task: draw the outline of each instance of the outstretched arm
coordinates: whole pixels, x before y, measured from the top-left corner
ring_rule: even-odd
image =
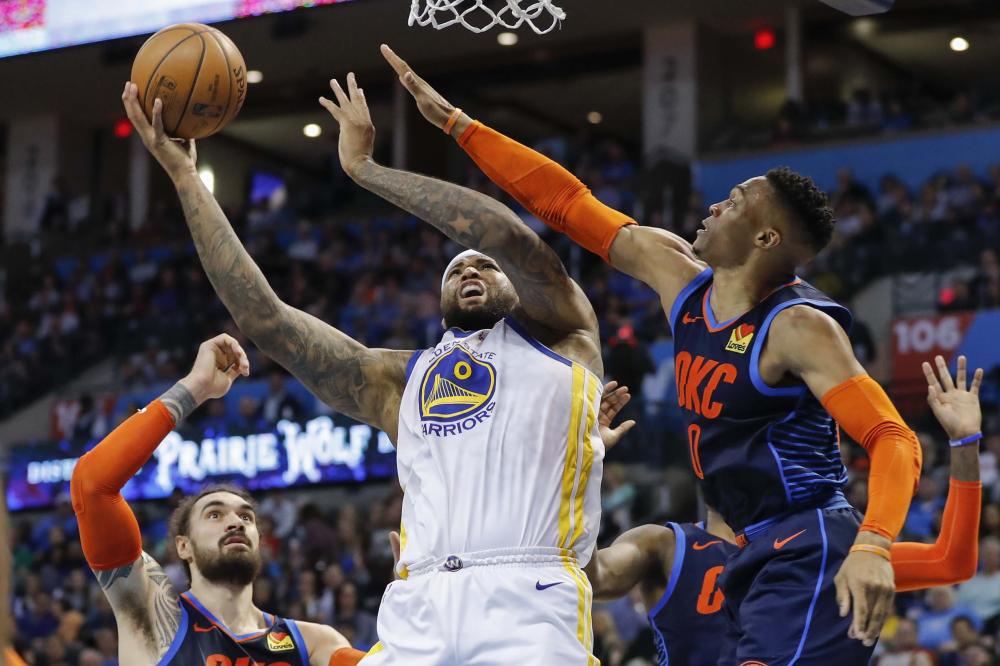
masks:
[[[344,92],[337,81],[330,82],[337,102],[321,98],[321,102],[341,126],[339,146],[342,168],[360,185],[431,224],[457,243],[490,256],[497,260],[516,289],[523,315],[531,322],[557,333],[576,334],[589,341],[589,358],[585,362],[597,372],[601,372],[596,316],[588,299],[576,283],[569,277],[556,253],[518,218],[514,212],[494,199],[460,186],[417,174],[386,168],[371,158],[375,131],[362,90],[358,88],[354,77],[352,73],[348,77],[349,94]]]
[[[85,556],[110,602],[120,626],[133,627],[137,632],[123,632],[122,643],[126,653],[150,654],[158,658],[167,650],[179,626],[180,613],[177,592],[157,562],[143,551],[140,530],[135,517],[120,491],[151,456],[161,441],[176,425],[205,400],[223,396],[237,376],[250,373],[246,355],[234,339],[226,335],[221,335],[202,344],[191,372],[155,401],[123,423],[77,462],[71,482],[72,503],[79,522],[81,542]]]
[[[198,177],[195,166],[195,148],[193,140],[187,150],[164,134],[161,117],[162,107],[160,100],[154,102],[152,124],[147,120],[137,100],[137,86],[127,83],[123,100],[127,113],[143,142],[164,168],[175,184],[200,260],[216,292],[239,327],[262,351],[285,367],[319,398],[340,412],[384,430],[395,442],[399,404],[405,383],[405,367],[412,353],[403,351],[370,349],[313,316],[289,306],[280,300],[243,246],[218,203]]]
[[[940,534],[934,544],[901,542],[893,544],[891,550],[897,590],[908,591],[958,583],[975,576],[978,556],[978,536],[982,486],[979,474],[978,440],[951,447],[949,491],[942,518]],[[953,382],[943,358],[938,356],[935,361],[940,381],[929,363],[924,363],[923,368],[928,384],[928,401],[934,414],[952,442],[960,442],[981,433],[981,410],[978,396],[983,374],[983,369],[976,369],[970,386],[966,386],[968,362],[964,356],[958,357],[956,378]]]
[[[551,159],[472,119],[449,103],[386,45],[382,45],[382,53],[398,75],[402,84],[413,96],[422,114],[432,124],[444,130],[451,118],[457,116],[450,133],[487,176],[553,229],[566,234],[587,249],[601,256],[616,268],[644,282],[657,291],[668,310],[681,289],[705,267],[685,240],[663,229],[638,226],[631,218],[603,204],[571,173]]]
[[[610,546],[598,550],[584,569],[591,583],[595,600],[610,601],[625,595],[637,584],[653,574],[663,570],[663,562],[672,562],[675,545],[675,537],[672,529],[661,525],[644,525],[632,529],[619,536]]]

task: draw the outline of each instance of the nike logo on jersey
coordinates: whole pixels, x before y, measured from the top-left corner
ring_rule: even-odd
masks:
[[[689,313],[685,312],[682,318],[682,324],[690,324],[694,323],[703,319],[703,317],[692,317]]]
[[[783,539],[775,539],[773,546],[775,550],[780,550],[788,543],[802,534],[808,530],[804,529],[803,530]]]
[[[706,543],[700,543],[696,542],[692,544],[693,550],[700,551],[712,546],[723,542],[720,540],[714,540]]]
[[[216,627],[213,625],[206,627],[199,626],[196,622],[193,626],[195,632],[200,633],[205,633],[213,631]]]
[[[562,583],[564,581],[560,581],[546,584],[542,585],[540,581],[536,581],[536,590],[541,591],[553,587]]]

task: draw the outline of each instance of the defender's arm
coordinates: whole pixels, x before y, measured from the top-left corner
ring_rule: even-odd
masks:
[[[673,530],[667,527],[658,525],[644,525],[632,529],[619,536],[611,545],[596,552],[584,570],[591,582],[595,601],[610,601],[625,595],[637,584],[646,578],[658,567],[662,568],[664,562],[672,562],[676,541]]]

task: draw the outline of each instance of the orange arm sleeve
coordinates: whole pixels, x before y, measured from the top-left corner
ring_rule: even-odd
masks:
[[[870,460],[870,469],[868,485],[868,509],[859,530],[874,532],[893,541],[901,529],[918,482],[922,461],[922,453],[916,434],[909,429],[880,385],[867,375],[859,375],[843,382],[830,390],[822,397],[822,404],[839,423],[846,433],[867,450]]]
[[[328,666],[356,666],[366,655],[366,653],[353,648],[341,648],[332,655]]]
[[[78,519],[82,548],[88,564],[95,570],[113,569],[135,562],[143,552],[139,524],[120,491],[127,482],[149,459],[159,444],[174,427],[173,419],[161,402],[157,399],[144,410],[130,417],[78,461],[71,480],[71,495],[73,507]]]
[[[554,161],[490,128],[477,121],[472,123],[459,138],[459,143],[485,174],[526,208],[553,229],[566,234],[581,246],[607,260],[611,245],[620,229],[636,222],[627,216],[605,205],[593,196],[588,188],[572,174]]]
[[[893,544],[891,549],[892,563],[895,572],[896,588],[899,593],[943,585],[951,585],[967,580],[975,575],[978,557],[978,535],[981,505],[981,482],[951,479],[948,496],[943,515],[940,535],[934,544],[903,542]]]

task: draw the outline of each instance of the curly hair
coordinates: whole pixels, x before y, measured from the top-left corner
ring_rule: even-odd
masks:
[[[826,195],[811,178],[797,173],[786,167],[777,167],[768,171],[765,176],[781,202],[791,213],[807,236],[811,248],[818,253],[830,242],[833,233],[835,218]]]
[[[171,515],[169,522],[169,530],[170,544],[174,543],[177,536],[189,536],[191,516],[194,507],[198,500],[208,495],[219,492],[227,492],[238,496],[245,500],[256,511],[257,507],[256,502],[249,492],[237,486],[223,483],[210,485],[202,488],[198,494],[185,497],[178,505]],[[191,578],[190,564],[186,561],[181,560],[182,565],[190,581]]]

